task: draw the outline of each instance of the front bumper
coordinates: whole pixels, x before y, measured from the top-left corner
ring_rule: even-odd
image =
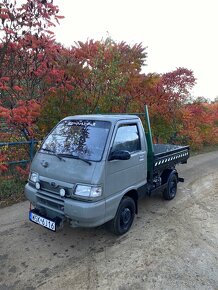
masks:
[[[35,207],[49,218],[59,217],[63,219],[66,218],[70,220],[73,226],[86,227],[95,227],[101,225],[105,223],[105,200],[94,202],[90,202],[80,201],[69,198],[63,198],[58,195],[40,190],[34,188],[28,184],[26,184],[25,189],[25,194],[27,198],[33,205]]]

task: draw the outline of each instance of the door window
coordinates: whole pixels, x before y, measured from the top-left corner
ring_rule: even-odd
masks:
[[[139,135],[138,128],[136,124],[129,124],[127,125],[123,125],[118,128],[117,131],[112,149],[112,151],[121,150],[126,150],[130,152],[130,153],[133,152],[140,150],[141,150],[140,138]]]

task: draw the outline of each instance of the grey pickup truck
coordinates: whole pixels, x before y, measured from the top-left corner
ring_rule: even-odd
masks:
[[[138,211],[138,201],[145,195],[158,191],[163,192],[163,199],[170,200],[175,197],[177,190],[177,183],[184,180],[178,176],[175,166],[180,163],[186,163],[189,156],[189,146],[153,144],[148,111],[146,107],[146,134],[142,125],[140,118],[135,115],[81,115],[67,117],[59,122],[44,140],[32,162],[28,182],[25,187],[25,194],[31,205],[29,215],[31,221],[54,231],[66,221],[74,227],[95,227],[107,223],[111,231],[118,235],[122,235],[129,230]]]

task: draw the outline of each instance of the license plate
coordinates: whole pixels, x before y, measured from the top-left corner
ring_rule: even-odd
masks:
[[[41,216],[31,211],[29,213],[29,220],[40,225],[53,231],[56,231],[56,224],[55,222]]]

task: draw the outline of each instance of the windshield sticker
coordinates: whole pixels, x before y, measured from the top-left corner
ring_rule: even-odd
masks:
[[[68,126],[90,126],[94,127],[96,126],[96,122],[94,121],[78,120],[74,121],[65,121],[65,124]]]

